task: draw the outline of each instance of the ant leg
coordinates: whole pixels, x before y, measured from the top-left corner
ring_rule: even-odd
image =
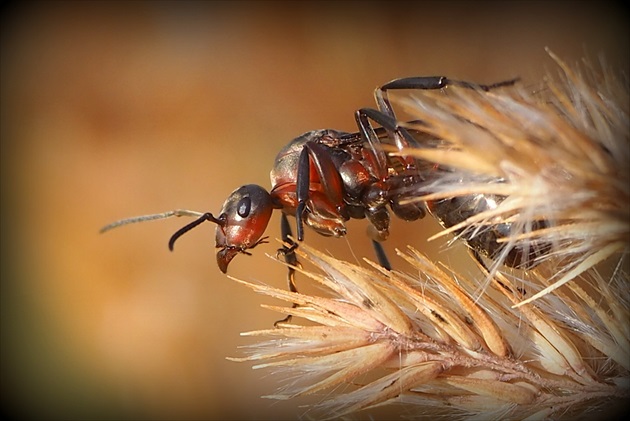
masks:
[[[296,211],[297,229],[297,237],[298,241],[303,241],[304,235],[303,227],[304,223],[307,202],[309,198],[311,163],[313,164],[326,197],[328,205],[339,212],[339,219],[344,213],[345,209],[343,181],[332,159],[331,148],[315,141],[310,141],[305,143],[299,157],[297,178],[296,185],[296,194],[298,202]]]
[[[278,249],[278,254],[282,254],[286,263],[289,264],[287,278],[289,290],[292,292],[298,292],[295,283],[295,270],[293,266],[298,266],[300,265],[296,255],[295,250],[297,248],[298,244],[291,239],[292,233],[289,222],[285,214],[282,212],[281,219],[281,232],[283,244],[282,248]],[[290,314],[283,319],[274,322],[275,327],[283,323],[288,323],[292,317]],[[297,304],[293,303],[293,308],[297,307]],[[289,246],[285,245],[289,243]]]
[[[369,108],[363,108],[355,112],[355,117],[361,131],[366,137],[367,140],[374,139],[371,143],[375,142],[379,144],[381,143],[376,134],[375,130],[369,121],[371,119],[382,126],[386,131],[400,134],[411,144],[417,144],[416,140],[404,127],[400,126],[395,118],[382,111]],[[410,146],[407,144],[395,145],[400,148]]]
[[[299,246],[291,239],[292,233],[288,219],[284,213],[281,214],[281,234],[283,243],[284,243],[282,248],[277,251],[283,254],[286,263],[292,266],[299,266],[295,250]],[[287,277],[289,290],[292,292],[297,292],[297,290],[294,279],[295,274],[295,270],[293,267],[289,267]],[[285,245],[289,243],[289,246]]]
[[[370,120],[376,121],[387,133],[389,138],[393,140],[399,149],[417,143],[416,139],[403,127],[399,126],[394,116],[387,113],[385,109],[379,111],[367,108],[363,108],[355,112],[355,117],[362,137],[369,143],[377,161],[378,168],[373,169],[373,173],[378,174],[382,180],[386,179],[388,171],[386,157],[378,134],[371,124]],[[370,190],[364,194],[363,200],[368,204],[367,208],[372,210],[366,213],[372,224],[372,234],[376,231],[377,237],[381,237],[387,230],[389,223],[389,215],[384,207],[385,203],[389,203],[397,215],[404,215],[406,220],[414,220],[424,216],[424,211],[413,206],[413,209],[402,206],[389,197],[388,189],[380,185],[376,191]],[[391,270],[391,265],[381,244],[371,234],[373,244],[379,264],[386,269]],[[408,169],[416,168],[416,160],[410,159],[407,163]],[[413,217],[410,211],[414,210]],[[405,140],[400,139],[401,135]]]
[[[399,125],[397,120],[393,115],[389,115],[385,112],[369,108],[363,108],[355,112],[356,120],[363,135],[368,138],[371,136],[374,141],[369,143],[378,142],[378,148],[383,154],[383,160],[385,160],[384,153],[380,147],[381,143],[370,123],[370,119],[381,125],[384,130],[388,133],[388,137],[393,140],[395,146],[399,151],[405,148],[419,145],[418,141],[406,128]],[[408,170],[414,170],[418,173],[418,161],[414,158],[410,156],[403,156],[402,158]],[[382,170],[384,175],[386,175],[387,167],[385,166]],[[409,123],[423,123],[420,121],[416,120]],[[372,145],[372,149],[376,152],[374,145]],[[381,164],[379,160],[378,164],[382,169]],[[376,174],[382,174],[380,171]]]
[[[375,97],[379,110],[394,118],[395,116],[387,95],[387,90],[398,89],[437,90],[435,89],[442,89],[448,86],[454,86],[485,91],[489,91],[498,88],[508,86],[513,86],[520,78],[503,81],[489,85],[477,84],[469,82],[450,79],[443,76],[431,76],[429,77],[411,77],[396,79],[385,84],[375,90]]]
[[[431,90],[442,89],[448,86],[455,86],[485,91],[489,91],[497,88],[514,85],[520,78],[516,78],[488,85],[479,84],[463,81],[455,80],[442,76],[432,76],[428,77],[412,77],[396,79],[389,82],[376,89],[374,94],[380,116],[369,115],[368,109],[361,110],[366,116],[359,117],[357,111],[357,121],[362,133],[371,144],[377,136],[366,133],[366,130],[374,132],[366,118],[369,117],[376,121],[384,127],[388,133],[389,137],[394,141],[399,150],[408,146],[397,134],[402,135],[405,140],[413,145],[417,141],[403,128],[399,127],[396,123],[396,117],[392,106],[389,100],[387,91],[396,89],[419,90]],[[369,112],[377,113],[376,109]]]
[[[389,115],[384,112],[375,110],[370,108],[363,108],[355,111],[355,118],[359,127],[361,134],[369,144],[376,157],[377,168],[372,168],[373,173],[378,175],[380,179],[386,179],[388,175],[387,162],[385,153],[381,145],[382,143],[371,124],[370,119],[381,125],[386,131],[398,150],[414,145],[418,144],[416,138],[410,134],[408,130],[403,127],[399,126],[395,117]],[[404,158],[405,163],[408,168],[415,168],[417,164],[416,160],[412,157]]]
[[[370,119],[381,125],[391,139],[394,132],[399,133],[415,144],[415,140],[404,128],[398,127],[395,119],[382,112],[372,109],[365,108],[355,111],[355,118],[362,137],[369,145],[374,154],[376,161],[376,168],[372,167],[370,171],[382,180],[386,180],[388,176],[388,170],[387,159],[378,134],[370,122]],[[362,196],[362,200],[366,206],[366,215],[372,224],[368,228],[368,232],[372,238],[372,242],[379,264],[386,269],[391,270],[391,265],[381,244],[375,239],[382,240],[388,236],[389,214],[384,205],[389,204],[388,192],[385,181],[372,185]]]
[[[407,89],[430,90],[441,89],[450,86],[455,86],[486,91],[507,86],[512,86],[521,78],[516,78],[488,85],[478,84],[470,82],[455,80],[442,76],[432,76],[430,77],[411,77],[396,79],[389,82],[381,86],[378,90],[385,91],[391,89]]]
[[[395,119],[395,115],[387,94],[387,90],[394,89],[409,89],[430,90],[441,89],[451,84],[449,80],[445,77],[439,76],[432,76],[428,77],[412,77],[395,79],[383,85],[375,90],[374,94],[379,110],[389,116]]]
[[[385,179],[387,176],[387,161],[385,153],[381,146],[382,144],[375,130],[372,126],[369,120],[370,116],[367,112],[375,110],[365,109],[360,109],[355,112],[355,119],[360,132],[361,137],[370,145],[370,148],[373,152],[376,159],[376,164],[377,168],[372,168],[373,174],[377,175],[379,179]]]
[[[310,179],[310,161],[307,147],[305,145],[300,154],[298,166],[298,170],[296,192],[298,203],[296,211],[297,231],[297,237],[298,241],[303,241],[304,236],[303,232],[304,220],[304,213],[306,209],[306,204],[309,195]]]
[[[372,240],[372,242],[375,252],[378,261],[380,265],[381,266],[389,271],[393,270],[392,269],[391,263],[390,263],[386,253],[381,243],[374,240]]]

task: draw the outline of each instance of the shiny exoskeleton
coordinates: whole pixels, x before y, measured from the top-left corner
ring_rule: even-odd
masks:
[[[272,187],[270,195],[274,205],[290,215],[301,215],[304,223],[322,235],[340,237],[346,234],[345,222],[351,218],[361,219],[367,217],[370,222],[369,233],[372,240],[381,241],[388,237],[389,218],[388,204],[398,218],[410,221],[416,220],[424,215],[422,207],[417,204],[401,204],[410,190],[419,180],[420,175],[415,160],[399,157],[387,157],[385,167],[379,164],[376,150],[365,147],[359,133],[351,134],[327,129],[308,132],[293,140],[278,153],[270,175]],[[300,211],[299,182],[305,180],[300,172],[300,159],[309,159],[308,187],[304,201],[304,207]],[[298,227],[298,240],[302,237]]]
[[[239,253],[243,253],[261,243],[273,209],[280,209],[285,214],[295,216],[298,222],[298,240],[303,240],[302,224],[306,224],[321,235],[339,237],[346,235],[345,222],[352,218],[369,220],[368,234],[375,242],[387,239],[390,220],[389,207],[397,217],[410,221],[423,217],[425,213],[422,205],[417,203],[401,204],[419,181],[421,175],[414,159],[387,156],[379,149],[367,147],[360,133],[348,133],[327,129],[307,132],[293,140],[278,153],[270,175],[272,187],[269,194],[263,187],[251,184],[240,187],[231,194],[225,202],[218,218],[206,213],[198,220],[186,226],[172,237],[171,244],[182,234],[205,220],[216,223],[217,262],[220,269],[225,272],[231,260]],[[385,136],[384,130],[374,130],[375,140]]]
[[[182,210],[122,220],[108,226],[104,230],[127,223],[173,216],[198,216],[197,220],[183,227],[172,236],[169,243],[170,249],[181,235],[205,221],[216,223],[217,263],[222,272],[226,272],[230,262],[238,253],[249,254],[248,250],[266,241],[263,236],[274,208],[281,210],[283,239],[288,242],[290,231],[286,215],[295,216],[297,223],[297,238],[300,242],[304,236],[303,227],[304,223],[321,235],[340,237],[346,234],[345,222],[352,218],[368,218],[368,232],[379,254],[378,243],[386,239],[389,233],[390,211],[403,220],[412,221],[424,216],[423,204],[405,201],[423,191],[423,182],[433,173],[445,170],[409,157],[394,157],[386,154],[381,144],[386,143],[399,150],[420,143],[421,129],[408,130],[398,124],[387,95],[389,89],[441,89],[451,85],[474,89],[487,90],[515,84],[516,79],[491,85],[480,85],[438,77],[412,77],[392,81],[374,90],[378,110],[366,108],[354,112],[359,132],[348,133],[330,129],[310,131],[292,140],[277,155],[270,175],[272,187],[269,192],[261,186],[250,184],[236,189],[225,202],[217,218],[211,214]],[[509,236],[512,223],[501,223],[467,236],[461,236],[472,249],[493,259],[502,256],[506,265],[519,266],[523,262],[531,262],[543,251],[543,247],[533,248],[513,247],[506,252],[498,240]],[[428,202],[426,208],[446,227],[450,227],[501,202],[505,197],[488,195],[472,195]],[[285,248],[287,262],[296,264],[295,255]],[[381,252],[378,258],[386,268],[389,264]],[[374,130],[370,121],[378,123],[381,127]],[[544,222],[539,222],[534,228],[544,227]]]
[[[510,222],[501,222],[476,230],[472,230],[468,232],[456,231],[474,252],[485,256],[494,261],[499,261],[510,267],[526,269],[534,267],[537,263],[537,259],[550,251],[550,244],[538,244],[531,242],[524,244],[518,243],[506,248],[505,242],[501,244],[498,240],[508,238],[514,234],[513,229],[516,223]],[[505,196],[486,194],[476,194],[432,201],[427,202],[427,208],[445,228],[449,228],[485,211],[496,208],[505,198]],[[529,229],[534,231],[547,227],[546,221],[533,221]]]

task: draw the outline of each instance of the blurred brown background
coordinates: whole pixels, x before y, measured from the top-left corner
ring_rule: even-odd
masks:
[[[543,49],[546,45],[569,63],[603,53],[612,66],[628,71],[628,15],[623,2],[420,3],[73,3],[4,4],[2,12],[1,116],[2,164],[2,388],[3,411],[27,417],[102,418],[294,419],[305,412],[296,402],[275,402],[258,398],[275,390],[277,380],[264,371],[251,371],[251,364],[226,361],[224,357],[243,355],[237,347],[252,342],[238,332],[271,327],[278,315],[259,308],[262,298],[224,277],[214,262],[214,228],[207,224],[181,238],[173,254],[167,250],[168,237],[188,220],[169,220],[130,226],[99,236],[98,228],[118,218],[179,208],[217,212],[230,191],[245,183],[257,183],[269,188],[268,174],[277,151],[292,138],[308,130],[327,127],[354,132],[353,110],[373,105],[373,88],[398,76],[443,75],[486,84],[518,76],[533,85],[554,65]],[[238,256],[230,266],[230,275],[284,287],[285,269],[265,256],[278,246],[274,243],[257,248],[252,257]],[[394,221],[388,251],[412,244],[451,264],[458,254],[444,254],[442,240],[428,246],[425,239],[438,228],[429,217],[415,224]],[[361,221],[350,224],[349,241],[328,239],[307,231],[308,243],[347,259],[373,256]],[[267,230],[272,239],[279,237],[277,214]],[[405,265],[392,256],[395,265]]]

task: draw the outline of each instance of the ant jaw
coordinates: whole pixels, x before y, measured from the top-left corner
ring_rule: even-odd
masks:
[[[216,258],[218,267],[223,273],[227,273],[227,269],[229,264],[236,255],[242,252],[242,250],[238,248],[226,246],[217,252]]]

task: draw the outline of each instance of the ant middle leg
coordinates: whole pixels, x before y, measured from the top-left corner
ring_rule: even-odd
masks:
[[[297,288],[295,282],[295,267],[299,267],[300,265],[296,255],[295,250],[298,246],[298,244],[292,240],[292,231],[288,220],[285,214],[282,212],[281,219],[281,233],[283,245],[278,251],[278,255],[283,255],[285,262],[289,265],[287,276],[288,287],[291,292],[297,292]],[[274,322],[274,326],[277,327],[281,324],[288,323],[293,316],[289,314],[283,319]],[[295,303],[293,303],[293,308],[299,306]]]
[[[398,202],[397,197],[392,200],[391,177],[388,173],[389,169],[387,158],[380,139],[370,120],[379,124],[387,133],[388,137],[399,150],[417,142],[405,128],[398,125],[394,116],[382,111],[366,108],[355,111],[355,118],[362,137],[370,146],[375,158],[375,164],[371,169],[382,181],[373,184],[365,190],[362,196],[362,201],[366,208],[366,215],[372,224],[368,228],[368,234],[372,238],[372,242],[379,264],[388,270],[393,269],[384,249],[378,240],[383,240],[388,236],[389,214],[385,206],[390,205],[398,217],[403,215],[405,220],[414,220],[424,216],[424,212],[416,211],[413,217],[410,216],[409,205],[401,206]],[[402,157],[406,171],[410,172],[407,176],[417,172],[416,159]]]
[[[379,264],[381,266],[389,271],[392,271],[392,266],[382,245],[379,241],[372,240],[372,244]]]

